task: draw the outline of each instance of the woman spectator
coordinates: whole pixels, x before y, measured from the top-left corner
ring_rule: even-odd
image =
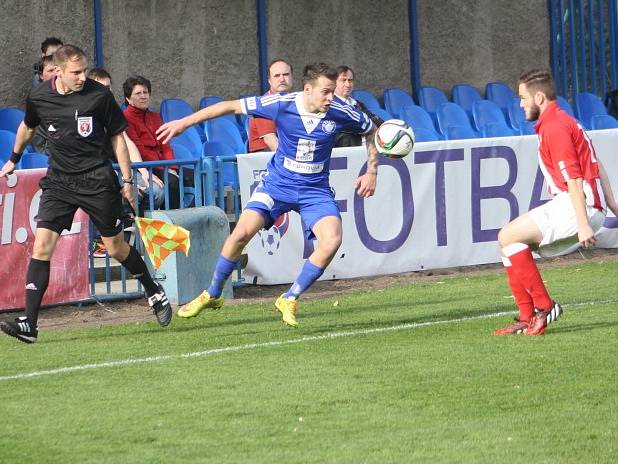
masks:
[[[124,95],[128,105],[124,112],[128,125],[126,132],[128,136],[136,145],[144,161],[174,160],[175,156],[170,144],[163,144],[157,140],[156,131],[162,124],[160,114],[149,109],[151,90],[151,82],[143,76],[130,76],[123,84]],[[169,193],[169,208],[175,209],[180,207],[180,199],[178,173],[173,165],[169,170],[167,185]],[[155,168],[158,177],[165,180],[164,174],[164,168]]]

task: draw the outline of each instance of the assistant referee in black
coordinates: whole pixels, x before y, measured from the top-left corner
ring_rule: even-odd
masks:
[[[25,293],[25,317],[19,317],[13,322],[1,322],[0,327],[5,333],[27,343],[35,343],[38,333],[37,322],[41,301],[49,283],[50,261],[58,239],[64,229],[70,229],[77,208],[84,209],[100,232],[109,254],[123,265],[131,274],[135,275],[144,287],[149,303],[161,326],[169,325],[172,314],[171,307],[162,287],[153,281],[140,254],[124,240],[122,221],[122,196],[135,207],[132,191],[133,180],[128,151],[122,133],[127,128],[127,123],[111,92],[98,82],[86,78],[87,58],[83,50],[71,45],[64,45],[55,52],[54,61],[57,67],[56,77],[33,88],[27,100],[24,120],[18,128],[13,153],[0,172],[0,178],[12,173],[23,151],[33,136],[37,126],[41,126],[48,145],[49,167],[46,175],[40,182],[42,193],[37,218],[37,227],[32,257],[28,266]],[[121,187],[106,150],[109,139],[116,154],[123,180]]]

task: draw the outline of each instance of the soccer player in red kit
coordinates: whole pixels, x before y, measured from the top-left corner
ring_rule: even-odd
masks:
[[[539,140],[539,164],[553,198],[546,203],[523,214],[503,227],[498,236],[501,253],[514,299],[519,309],[519,318],[514,323],[496,331],[494,335],[505,335],[523,333],[531,336],[544,334],[547,325],[561,315],[563,309],[549,295],[532,256],[532,250],[538,250],[540,255],[558,254],[566,250],[594,246],[596,233],[603,223],[607,206],[618,217],[618,210],[608,178],[587,135],[578,123],[558,106],[555,88],[550,72],[545,70],[533,70],[522,74],[518,83],[521,104],[528,120],[538,120],[535,127]]]

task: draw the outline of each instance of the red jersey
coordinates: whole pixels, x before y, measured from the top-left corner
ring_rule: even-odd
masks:
[[[547,183],[549,191],[553,196],[568,190],[567,182],[571,179],[583,178],[583,187],[587,205],[592,206],[600,210],[604,209],[604,201],[601,194],[597,157],[592,144],[587,135],[578,122],[561,109],[556,101],[552,101],[540,116],[535,128],[539,138],[539,164]]]
[[[276,126],[273,120],[263,118],[253,117],[249,120],[248,147],[248,152],[271,151],[264,141],[263,137],[268,134],[276,134]],[[270,95],[273,94],[269,91],[263,95]]]

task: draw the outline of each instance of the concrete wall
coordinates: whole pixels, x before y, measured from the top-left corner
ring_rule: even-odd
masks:
[[[510,0],[417,0],[420,53],[421,85],[434,85],[450,94],[451,87],[457,83],[468,83],[478,88],[483,96],[485,83],[492,81],[504,81],[514,88],[520,73],[529,68],[550,67],[549,24],[546,2],[541,0],[523,0],[518,2]]]
[[[242,94],[259,92],[256,0],[151,0],[103,0],[103,43],[105,66],[112,73],[115,95],[122,100],[121,84],[128,75],[140,72],[153,82],[153,108],[164,98],[181,97],[196,106],[202,95],[214,94],[233,99]],[[301,69],[306,63],[319,60],[336,64],[348,64],[356,70],[357,86],[378,94],[386,87],[399,87],[411,91],[407,0],[294,0],[267,0],[267,38],[269,59],[282,56],[291,62],[295,71],[295,88],[299,89]],[[524,68],[549,64],[549,48],[547,11],[543,0],[418,0],[421,83],[448,90],[456,82],[468,82],[481,89],[487,81],[500,80],[513,83]],[[21,106],[30,86],[32,64],[38,59],[40,42],[49,35],[56,35],[85,49],[94,59],[93,1],[83,0],[25,0],[20,2],[0,0],[4,14],[0,17],[0,38],[4,45],[0,51],[0,106]]]
[[[369,89],[376,92],[386,87],[400,87],[410,91],[410,78],[408,10],[406,0],[329,0],[317,2],[312,0],[270,0],[267,9],[269,58],[282,57],[291,62],[295,71],[295,87],[299,89],[303,65],[316,61],[324,61],[334,65],[345,64],[355,69],[356,87]]]
[[[32,67],[40,58],[40,44],[47,36],[57,36],[68,42],[78,44],[87,52],[92,52],[94,45],[94,30],[92,2],[88,0],[56,0],[52,1],[28,0],[13,1],[9,0],[0,0],[0,42],[1,46],[0,51],[0,106],[12,106],[23,107],[25,98],[32,85]]]

